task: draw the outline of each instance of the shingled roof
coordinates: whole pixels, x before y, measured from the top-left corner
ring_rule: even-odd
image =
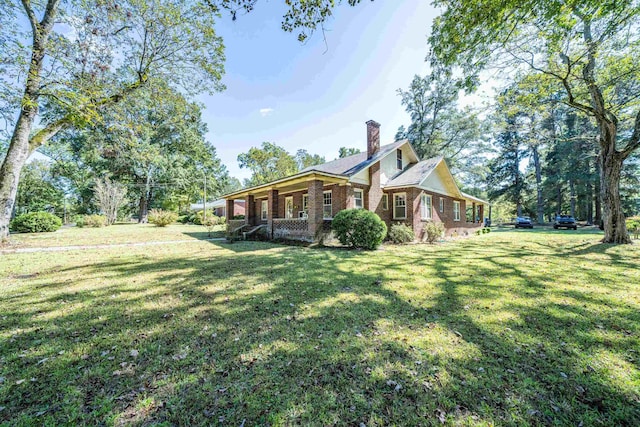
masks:
[[[433,171],[442,160],[442,156],[427,159],[411,165],[394,177],[384,185],[385,188],[417,186]]]
[[[389,153],[403,145],[408,140],[402,140],[380,147],[379,151],[369,159],[367,159],[367,153],[363,152],[347,157],[334,160],[323,164],[311,166],[304,169],[299,173],[315,171],[338,175],[348,176],[349,177],[357,173],[376,162]]]

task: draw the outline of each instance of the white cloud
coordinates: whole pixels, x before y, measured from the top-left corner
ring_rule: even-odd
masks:
[[[271,114],[274,110],[273,108],[263,108],[259,110],[260,115],[263,117],[265,117]]]

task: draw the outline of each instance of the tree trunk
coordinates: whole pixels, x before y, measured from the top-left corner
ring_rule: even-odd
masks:
[[[151,186],[152,178],[151,179],[152,171],[152,167],[147,167],[147,175],[143,192],[140,199],[139,206],[139,223],[148,223],[148,213],[151,200],[152,196],[152,190]]]
[[[570,188],[570,215],[575,218],[576,199],[575,188],[575,184],[573,178],[571,178],[569,182]]]
[[[6,239],[9,235],[9,223],[15,202],[21,170],[30,154],[50,137],[48,129],[43,129],[42,136],[30,142],[30,134],[36,117],[38,113],[38,103],[42,69],[48,41],[56,17],[59,0],[49,0],[46,5],[42,21],[38,22],[29,2],[23,2],[23,7],[31,27],[32,33],[31,59],[21,103],[21,109],[13,132],[8,150],[0,168],[0,240]]]
[[[544,223],[544,204],[542,182],[542,175],[540,158],[538,150],[536,144],[531,147],[532,151],[535,170],[536,181],[537,199],[537,222],[540,224]]]
[[[36,110],[26,111],[22,110],[12,136],[11,142],[5,158],[0,169],[0,240],[7,238],[9,235],[9,226],[16,198],[21,170],[30,154],[29,149],[29,136],[36,114]]]
[[[600,193],[602,205],[602,212],[605,236],[602,241],[604,243],[627,244],[632,243],[626,228],[625,217],[622,210],[619,189],[620,179],[623,162],[623,158],[615,149],[615,141],[609,145],[609,151],[603,144],[601,153],[599,157],[601,173],[600,178]]]

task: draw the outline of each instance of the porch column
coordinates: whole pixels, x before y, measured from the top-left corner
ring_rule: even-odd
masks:
[[[351,209],[355,208],[354,187],[351,185],[347,185],[346,188],[346,209]]]
[[[476,208],[476,204],[474,201],[472,204],[472,223],[476,224],[474,223],[478,222],[476,221],[477,215]]]
[[[256,225],[256,210],[254,196],[249,194],[246,198],[245,211],[245,224],[252,226]]]
[[[227,220],[227,224],[229,222],[228,221],[233,219],[234,215],[234,200],[232,199],[227,199],[226,201],[225,216]]]
[[[278,190],[269,190],[268,193],[268,198],[267,221],[267,231],[270,238],[273,238],[274,227],[273,223],[273,219],[278,217]]]
[[[319,180],[311,180],[308,185],[308,230],[312,238],[315,240],[318,232],[322,229],[323,223],[323,181]]]

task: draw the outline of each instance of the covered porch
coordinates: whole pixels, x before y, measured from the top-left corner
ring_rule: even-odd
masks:
[[[324,229],[330,228],[331,217],[339,210],[346,208],[340,205],[341,193],[348,193],[347,178],[318,172],[310,172],[239,191],[225,196],[228,211],[236,199],[244,199],[246,204],[244,220],[234,220],[227,218],[227,231],[240,230],[245,233],[253,231],[265,233],[268,239],[290,239],[308,241],[316,241]]]

